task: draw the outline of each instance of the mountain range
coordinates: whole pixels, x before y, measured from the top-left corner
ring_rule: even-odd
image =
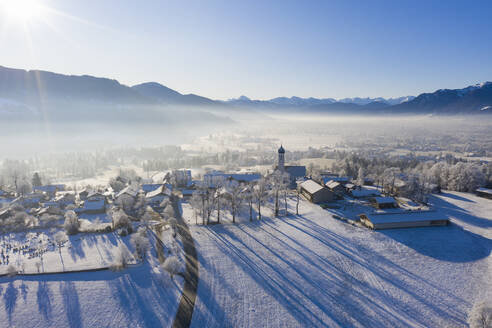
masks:
[[[161,84],[154,82],[143,83],[133,86],[126,86],[113,79],[95,77],[87,75],[77,76],[59,74],[47,71],[14,69],[0,66],[0,112],[13,114],[47,105],[61,107],[77,104],[77,108],[95,107],[128,108],[145,106],[147,108],[183,107],[220,110],[224,111],[241,108],[246,109],[285,110],[299,112],[350,114],[371,114],[375,113],[394,114],[479,114],[492,112],[492,82],[486,82],[461,89],[441,89],[434,92],[421,94],[415,97],[411,96],[396,98],[346,98],[342,99],[322,98],[279,97],[268,100],[253,100],[245,96],[225,101],[215,100],[193,94],[182,94]]]

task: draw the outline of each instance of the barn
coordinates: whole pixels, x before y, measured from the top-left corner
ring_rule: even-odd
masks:
[[[312,180],[307,180],[300,184],[300,193],[310,201],[313,203],[319,203],[333,201],[334,199],[334,194],[328,189]]]
[[[440,226],[444,226],[448,224],[448,218],[441,215],[434,211],[404,211],[406,212],[394,213],[375,213],[367,214],[369,213],[360,214],[359,217],[362,224],[374,230],[389,229],[401,228],[420,227]]]

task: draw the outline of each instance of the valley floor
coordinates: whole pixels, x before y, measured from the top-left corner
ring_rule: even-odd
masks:
[[[431,197],[438,210],[450,217],[452,224],[442,227],[373,231],[346,224],[333,218],[330,212],[305,201],[301,202],[300,215],[233,225],[192,226],[191,230],[196,243],[200,265],[200,277],[192,327],[441,327],[465,327],[468,313],[475,301],[492,300],[492,270],[491,255],[492,201],[466,194],[453,192]],[[290,202],[290,212],[295,212],[295,202]]]

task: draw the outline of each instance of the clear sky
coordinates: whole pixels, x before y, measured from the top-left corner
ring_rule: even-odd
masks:
[[[458,88],[492,79],[492,1],[347,1],[265,1],[225,1],[202,0],[193,1],[61,0],[0,0],[0,61],[0,65],[28,69],[34,68],[69,74],[85,74],[114,78],[127,85],[150,81],[156,81],[183,93],[194,93],[217,99],[226,99],[243,95],[259,100],[278,96],[325,97],[381,96],[386,97],[413,95],[441,88]]]

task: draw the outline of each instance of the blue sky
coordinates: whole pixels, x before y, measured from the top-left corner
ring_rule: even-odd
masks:
[[[183,93],[194,93],[217,99],[226,99],[243,95],[258,99],[265,99],[278,96],[327,97],[380,96],[387,97],[415,95],[441,88],[458,88],[492,79],[492,1],[231,1],[211,1],[37,0],[46,8],[29,18],[14,17],[8,10],[9,3],[28,0],[0,0],[3,4],[0,8],[0,65],[28,69],[35,68],[70,74],[86,74],[114,78],[127,85],[150,81],[156,81]]]

